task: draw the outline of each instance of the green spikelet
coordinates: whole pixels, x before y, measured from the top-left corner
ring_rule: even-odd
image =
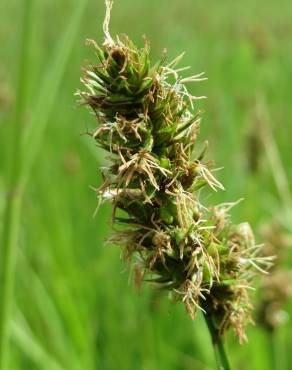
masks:
[[[125,258],[133,263],[137,272],[137,281],[151,281],[170,291],[175,299],[183,302],[190,317],[194,319],[196,310],[200,309],[212,319],[219,334],[223,334],[229,327],[233,327],[241,340],[245,339],[244,326],[251,320],[250,315],[252,308],[249,298],[252,278],[270,264],[269,258],[261,259],[257,256],[259,248],[256,244],[248,224],[233,225],[227,213],[233,204],[226,204],[208,209],[200,203],[199,195],[202,187],[209,187],[211,191],[224,188],[213,175],[208,162],[204,161],[204,154],[196,155],[194,151],[200,124],[200,112],[194,112],[194,105],[197,99],[188,92],[186,83],[204,80],[203,74],[183,78],[180,73],[184,68],[176,69],[182,55],[171,62],[167,62],[165,53],[158,63],[151,65],[150,60],[150,49],[148,41],[141,50],[125,36],[112,39],[108,33],[109,6],[104,27],[106,39],[102,47],[90,40],[95,49],[96,61],[84,70],[82,81],[87,91],[77,92],[83,103],[91,108],[97,120],[97,128],[91,135],[99,145],[110,153],[111,165],[103,171],[104,182],[96,192],[102,201],[109,201],[113,204],[115,225],[122,225],[119,231],[115,231],[110,241],[122,247]]]

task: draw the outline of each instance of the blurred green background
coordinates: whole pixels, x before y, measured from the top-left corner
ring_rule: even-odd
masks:
[[[130,282],[129,274],[120,258],[120,250],[103,242],[110,233],[111,208],[104,205],[93,218],[97,202],[94,191],[90,188],[100,184],[99,168],[105,161],[104,155],[89,137],[81,134],[94,127],[95,121],[85,108],[78,107],[74,93],[79,87],[80,66],[88,59],[94,60],[93,49],[85,46],[85,38],[93,38],[102,43],[103,0],[40,0],[36,1],[2,0],[0,5],[0,214],[2,218],[9,188],[7,179],[12,159],[11,148],[17,147],[19,139],[14,133],[15,115],[20,99],[24,102],[21,117],[23,132],[29,131],[20,157],[19,172],[23,168],[26,184],[22,205],[18,239],[9,370],[164,370],[215,369],[212,346],[201,315],[192,323],[181,305],[173,305],[165,296],[161,299],[153,288],[145,285],[138,295]],[[246,198],[233,211],[234,222],[249,221],[255,230],[277,217],[288,233],[292,230],[291,199],[288,185],[292,178],[291,144],[292,90],[292,4],[290,0],[201,1],[193,0],[115,0],[111,21],[111,34],[126,33],[141,46],[144,33],[151,42],[154,63],[165,47],[170,59],[186,50],[183,65],[190,65],[192,74],[205,71],[209,80],[192,86],[194,95],[207,95],[208,99],[199,103],[204,112],[201,130],[201,144],[207,138],[210,145],[208,157],[214,159],[217,167],[224,167],[217,175],[227,191],[209,195],[206,200],[209,204]],[[227,347],[234,369],[270,369],[287,370],[292,368],[292,327],[290,321],[278,329],[273,345],[279,364],[271,365],[271,338],[258,326],[248,328],[249,343],[240,347],[232,332],[227,337]],[[19,95],[18,75],[23,56],[21,49],[27,46],[28,62],[22,72],[22,91]],[[260,137],[262,123],[269,134],[264,146]],[[26,160],[33,166],[26,169]],[[287,312],[292,311],[288,303]]]

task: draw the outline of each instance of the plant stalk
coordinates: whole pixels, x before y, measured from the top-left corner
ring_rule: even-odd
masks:
[[[271,370],[278,370],[278,363],[276,353],[275,342],[275,338],[273,332],[269,332],[267,335],[267,340],[268,344],[267,348],[268,348],[270,362],[270,366]]]
[[[285,346],[285,345],[281,340],[279,333],[279,332],[280,328],[272,330],[266,331],[267,348],[269,353],[269,357],[270,367],[271,370],[283,370],[287,368],[286,361],[286,352],[282,349],[286,347]]]
[[[9,156],[10,162],[7,185],[7,196],[3,220],[1,240],[0,261],[0,361],[0,370],[8,370],[8,352],[9,346],[11,313],[13,298],[13,291],[15,270],[16,250],[18,238],[18,234],[22,196],[22,192],[20,178],[20,172],[22,164],[21,148],[23,127],[23,117],[25,112],[26,89],[27,85],[29,60],[29,45],[31,21],[31,16],[32,0],[25,0],[23,3],[23,17],[21,33],[22,34],[19,61],[20,59],[16,103],[14,121],[12,126],[10,150]]]
[[[218,370],[231,370],[227,356],[224,347],[222,339],[218,332],[218,331],[214,325],[212,317],[209,315],[204,315],[207,324],[211,337],[216,359]]]

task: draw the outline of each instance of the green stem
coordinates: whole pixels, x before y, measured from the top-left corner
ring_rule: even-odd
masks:
[[[267,347],[269,352],[270,368],[272,370],[282,370],[286,368],[286,360],[285,362],[286,352],[282,349],[286,346],[282,343],[280,343],[279,329],[274,329],[276,330],[270,330],[266,332],[267,343]]]
[[[269,354],[270,364],[270,369],[272,370],[276,370],[278,369],[276,357],[275,348],[275,339],[273,333],[269,332],[267,335],[268,346],[267,346]]]
[[[204,315],[212,340],[212,342],[215,354],[218,370],[231,370],[227,356],[224,347],[222,339],[218,332],[218,331],[214,325],[212,317],[208,315]]]
[[[0,263],[0,362],[0,370],[8,370],[8,355],[10,331],[10,316],[12,307],[16,252],[19,225],[22,194],[20,183],[21,155],[21,148],[23,119],[25,108],[26,89],[28,74],[28,62],[29,58],[28,51],[31,20],[30,21],[32,0],[25,0],[23,3],[23,23],[21,31],[22,36],[21,41],[21,50],[19,58],[20,62],[14,123],[12,124],[11,144],[9,145],[10,151],[10,166],[9,170],[7,198],[4,213],[2,234],[1,237]]]

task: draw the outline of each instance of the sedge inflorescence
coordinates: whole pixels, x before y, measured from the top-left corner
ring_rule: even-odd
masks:
[[[126,260],[131,261],[136,271],[136,282],[151,281],[168,290],[175,299],[183,302],[190,317],[194,318],[197,310],[201,310],[212,319],[221,336],[230,326],[234,328],[241,341],[245,339],[245,325],[251,321],[252,306],[249,296],[251,282],[255,275],[269,264],[269,258],[261,258],[251,230],[247,223],[233,225],[228,213],[233,204],[229,203],[209,208],[200,203],[200,194],[202,187],[209,187],[211,192],[224,188],[213,174],[210,162],[204,160],[205,150],[197,154],[197,140],[200,123],[200,112],[195,112],[194,107],[197,98],[189,94],[186,84],[204,79],[202,74],[189,77],[181,77],[183,69],[176,68],[182,56],[168,63],[165,52],[158,63],[151,66],[149,42],[145,41],[144,47],[140,49],[126,36],[112,39],[106,29],[106,41],[100,46],[93,41],[89,41],[95,47],[96,62],[87,66],[84,70],[82,81],[87,90],[78,92],[83,104],[89,106],[94,113],[97,121],[97,127],[92,136],[98,145],[110,153],[110,165],[102,171],[104,182],[96,192],[101,201],[110,201],[113,205],[113,220],[115,225],[122,225],[121,229],[115,230],[109,241],[122,247]]]
[[[259,324],[271,333],[277,331],[280,326],[284,324],[290,319],[286,309],[287,302],[292,298],[292,270],[287,267],[289,249],[292,244],[292,239],[279,215],[262,226],[260,230],[261,236],[265,242],[265,247],[262,252],[263,256],[275,255],[277,257],[270,271],[269,275],[264,276],[261,280],[261,284],[259,288],[259,298],[257,309],[257,318]]]

